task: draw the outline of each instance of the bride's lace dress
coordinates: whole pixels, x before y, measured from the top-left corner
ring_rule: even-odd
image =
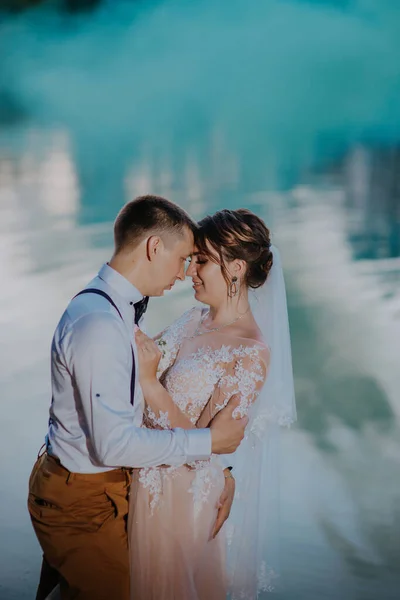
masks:
[[[227,592],[224,527],[215,539],[210,539],[218,512],[217,504],[224,487],[223,469],[216,455],[208,460],[178,467],[155,467],[134,470],[129,513],[129,536],[131,563],[131,600],[225,600]],[[163,353],[159,368],[160,380],[181,412],[186,416],[192,426],[205,427],[234,394],[240,394],[240,413],[245,414],[249,406],[255,401],[265,379],[269,355],[268,348],[256,341],[229,336],[221,331],[191,338],[201,318],[201,308],[193,308],[164,331],[157,341]],[[154,409],[147,405],[142,426],[167,429],[171,427],[168,412]]]

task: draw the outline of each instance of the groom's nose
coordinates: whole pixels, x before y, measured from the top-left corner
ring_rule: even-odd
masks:
[[[186,271],[186,276],[189,277],[193,277],[193,276],[195,273],[195,264],[196,264],[194,260],[192,259]]]
[[[177,279],[184,281],[185,277],[185,264],[182,264],[182,265],[177,275]]]

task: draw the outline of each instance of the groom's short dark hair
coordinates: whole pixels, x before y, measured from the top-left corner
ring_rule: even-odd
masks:
[[[155,234],[170,233],[176,235],[181,235],[186,227],[194,233],[197,228],[197,224],[191,218],[182,208],[170,201],[162,197],[153,195],[140,196],[129,202],[122,208],[117,217],[114,226],[115,253],[119,253],[123,249],[129,247],[134,248],[147,235],[151,233]]]

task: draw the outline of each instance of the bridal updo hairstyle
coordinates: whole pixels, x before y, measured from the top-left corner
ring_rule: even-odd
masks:
[[[222,210],[204,218],[199,223],[199,228],[196,233],[196,244],[200,253],[215,262],[215,258],[210,253],[207,242],[218,255],[223,275],[228,285],[230,282],[225,263],[236,259],[243,260],[247,265],[246,273],[242,283],[248,287],[255,289],[263,285],[267,278],[273,264],[273,255],[271,250],[270,231],[259,217],[247,209],[239,209],[237,210]]]

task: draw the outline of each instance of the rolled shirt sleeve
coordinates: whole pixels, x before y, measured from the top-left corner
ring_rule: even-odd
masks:
[[[211,433],[208,429],[187,431],[180,429],[169,431],[151,430],[135,426],[133,409],[130,403],[130,393],[132,366],[132,353],[127,349],[126,330],[124,324],[112,313],[88,313],[75,322],[71,334],[64,342],[65,363],[70,371],[74,385],[78,411],[86,431],[92,457],[98,464],[107,467],[144,467],[162,465],[179,465],[196,460],[204,460],[211,455]]]

